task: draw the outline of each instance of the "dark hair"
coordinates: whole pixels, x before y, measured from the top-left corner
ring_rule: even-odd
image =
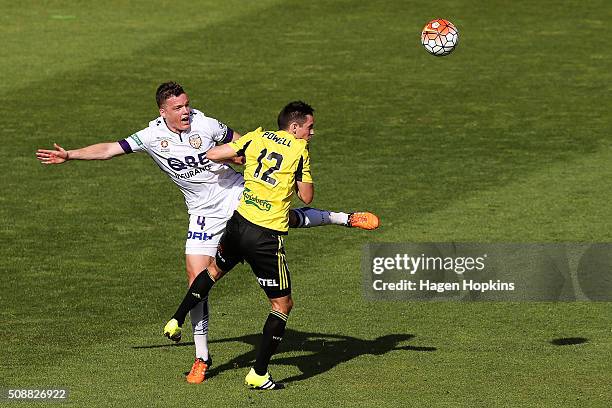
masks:
[[[168,99],[173,96],[177,97],[185,93],[181,85],[175,82],[165,82],[158,86],[156,93],[156,98],[157,104],[160,109],[163,103]]]
[[[308,115],[313,115],[314,110],[311,106],[306,103],[302,101],[294,101],[286,105],[281,111],[278,116],[277,122],[279,130],[286,130],[292,122],[296,122],[301,125],[306,121]]]

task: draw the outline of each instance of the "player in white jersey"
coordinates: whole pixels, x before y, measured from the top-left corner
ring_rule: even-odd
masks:
[[[54,150],[39,149],[35,155],[43,164],[60,164],[70,160],[105,160],[119,155],[145,151],[182,191],[189,214],[189,225],[186,240],[186,266],[189,286],[201,271],[207,268],[214,259],[218,243],[227,222],[237,207],[244,183],[242,175],[226,164],[218,164],[206,159],[205,152],[214,146],[238,139],[240,135],[218,120],[207,117],[201,112],[190,107],[188,97],[179,83],[167,82],[158,87],[156,95],[160,116],[149,123],[148,127],[118,142],[100,143],[73,150],[66,150],[55,143]],[[351,213],[333,212],[309,208],[301,208],[290,211],[290,227],[307,227],[334,224],[373,230],[378,227],[378,217],[368,212]],[[187,378],[188,382],[197,383],[204,381],[206,371],[211,363],[207,345],[208,322],[208,303],[205,299],[197,305],[190,312],[196,349],[196,359]]]
[[[179,188],[183,194],[190,218],[190,223],[187,235],[186,254],[200,254],[214,257],[221,234],[225,228],[225,224],[236,208],[244,183],[243,176],[227,164],[219,164],[208,160],[205,156],[206,151],[220,143],[227,143],[237,136],[232,129],[215,119],[207,117],[201,112],[191,108],[188,117],[190,126],[178,134],[170,130],[164,118],[160,117],[150,122],[148,127],[118,142],[125,153],[145,151]]]

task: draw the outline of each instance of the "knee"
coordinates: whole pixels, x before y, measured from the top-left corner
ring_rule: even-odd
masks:
[[[272,302],[272,309],[280,312],[286,315],[288,315],[292,309],[294,304],[294,303],[291,297],[287,297],[289,298],[276,299],[276,300]]]
[[[198,255],[188,254],[186,257],[186,269],[188,281],[188,284],[191,285],[197,276],[205,269],[209,266],[214,258],[210,256],[204,255]]]
[[[209,274],[213,280],[218,281],[225,273],[217,266],[215,262],[214,262],[209,265],[207,269],[208,269]]]
[[[298,220],[294,210],[290,210],[289,213],[288,221],[289,227],[293,228],[297,226],[298,224]]]
[[[191,286],[196,278],[202,273],[206,273],[207,270],[212,279],[216,281],[221,277],[216,275],[211,269],[212,269],[210,265],[209,265],[203,269],[197,270],[187,270],[188,279],[188,283],[190,287]]]
[[[288,314],[289,314],[293,307],[294,303],[292,299],[290,298],[286,301],[285,308],[286,312],[283,313]]]
[[[202,270],[197,270],[193,268],[189,268],[188,266],[187,271],[188,285],[190,286]]]

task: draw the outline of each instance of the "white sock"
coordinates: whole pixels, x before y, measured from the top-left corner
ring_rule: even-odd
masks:
[[[207,336],[208,332],[209,315],[208,310],[208,298],[205,299],[192,308],[190,312],[190,316],[192,325],[195,348],[196,358],[200,358],[207,361],[209,357],[208,342]]]
[[[207,361],[209,357],[208,348],[208,342],[207,335],[200,335],[194,334],[193,338],[194,340],[196,351],[196,358],[200,358],[205,361]]]
[[[307,207],[294,209],[294,210],[298,220],[297,228],[306,228],[332,224],[337,225],[347,225],[349,214],[342,212],[335,212]]]
[[[330,222],[331,224],[347,226],[348,225],[349,215],[349,214],[342,212],[331,212],[330,210],[329,214]]]

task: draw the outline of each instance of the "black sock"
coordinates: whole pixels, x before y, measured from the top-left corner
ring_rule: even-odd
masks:
[[[180,326],[182,326],[189,311],[198,303],[207,297],[210,290],[215,282],[210,276],[208,270],[204,269],[194,280],[174,315],[173,318],[177,320]]]
[[[262,375],[266,374],[269,363],[272,356],[275,352],[283,337],[288,316],[280,312],[272,310],[268,316],[263,329],[263,335],[257,355],[254,367],[255,373],[258,375]]]

